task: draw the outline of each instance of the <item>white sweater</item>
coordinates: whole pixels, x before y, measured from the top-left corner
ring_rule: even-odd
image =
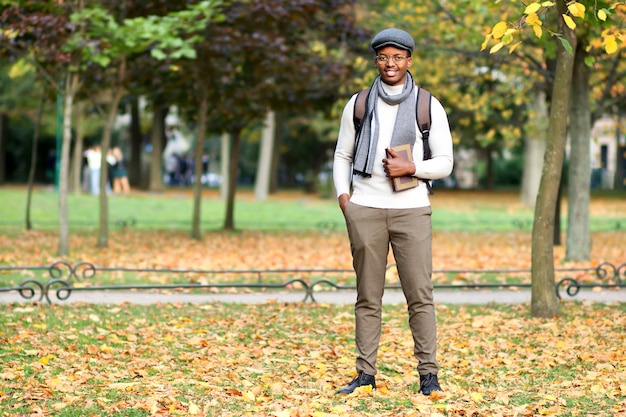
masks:
[[[418,187],[398,192],[393,192],[390,178],[386,177],[382,161],[386,156],[385,149],[389,147],[397,113],[398,107],[389,105],[379,98],[377,105],[380,127],[372,175],[367,178],[352,174],[352,166],[355,141],[355,130],[353,120],[354,105],[356,98],[356,93],[348,102],[344,109],[334,157],[333,172],[334,183],[338,196],[345,193],[349,195],[352,186],[351,202],[359,205],[377,208],[400,209],[430,206],[426,184],[421,180]],[[433,158],[424,161],[422,136],[416,124],[416,139],[413,149],[413,153],[416,169],[414,176],[432,180],[447,177],[453,170],[453,145],[447,115],[441,103],[433,96],[431,103],[431,125],[429,144]],[[399,94],[404,85],[392,86],[382,84],[385,91],[391,95]]]

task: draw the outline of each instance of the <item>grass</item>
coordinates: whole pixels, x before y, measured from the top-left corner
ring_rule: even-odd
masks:
[[[521,204],[517,193],[508,191],[488,192],[438,190],[431,199],[434,209],[432,229],[442,231],[499,231],[532,230],[533,210]],[[320,199],[317,195],[294,192],[282,192],[265,201],[256,201],[249,190],[238,192],[234,215],[236,228],[251,230],[282,230],[345,229],[343,218],[334,200]],[[108,200],[109,222],[115,228],[126,228],[156,230],[186,230],[190,228],[193,209],[192,192],[188,189],[171,189],[161,194],[137,192],[130,195],[111,195]],[[626,226],[623,208],[623,193],[616,192],[612,194],[603,193],[592,199],[590,226],[592,231],[618,230]],[[24,227],[26,200],[26,191],[24,187],[2,187],[0,191],[0,228],[10,231]],[[58,227],[58,194],[51,188],[38,188],[32,196],[31,219],[36,229],[54,229]],[[93,229],[98,227],[99,217],[99,198],[83,194],[70,194],[68,201],[68,213],[71,229]],[[225,201],[220,198],[217,191],[208,189],[204,191],[201,217],[203,230],[218,230],[222,228],[225,215]],[[566,212],[564,208],[563,223],[565,227]]]
[[[114,305],[7,305],[0,317],[0,415],[108,416],[153,416],[157,415],[228,416],[256,415],[263,416],[456,416],[465,415],[516,416],[553,415],[557,416],[626,415],[626,303],[610,305],[564,302],[560,319],[530,319],[527,306],[501,305],[470,306],[438,304],[438,359],[441,365],[440,378],[445,392],[428,398],[420,394],[404,306],[385,306],[376,391],[362,390],[349,397],[335,396],[335,390],[352,378],[354,363],[352,306],[271,303],[262,305],[216,304]]]

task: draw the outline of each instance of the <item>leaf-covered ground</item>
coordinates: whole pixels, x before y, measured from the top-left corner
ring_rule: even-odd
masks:
[[[610,305],[563,302],[562,317],[548,320],[530,319],[527,306],[437,306],[440,372],[444,393],[426,397],[420,394],[404,306],[385,306],[376,391],[362,390],[349,397],[336,397],[335,390],[351,380],[354,370],[353,314],[351,306],[296,304],[233,305],[229,304],[182,305],[34,305],[26,303],[2,306],[0,317],[0,416],[292,416],[468,416],[523,417],[547,415],[566,416],[626,416],[626,303]],[[112,230],[108,249],[96,249],[97,232],[72,231],[68,262],[89,261],[100,267],[207,269],[351,268],[348,239],[343,232],[277,232],[243,231],[235,233],[209,232],[201,242],[191,240],[184,231]],[[434,269],[530,269],[531,235],[528,231],[502,232],[435,232],[434,237]],[[56,231],[0,233],[0,265],[47,265],[59,259],[56,254],[58,243]],[[626,261],[626,233],[619,231],[592,233],[592,260],[578,264],[565,261],[565,247],[555,247],[556,267],[589,267],[605,261],[618,265]],[[480,210],[475,199],[446,199],[446,193],[438,193],[434,205],[459,210]],[[618,217],[626,211],[626,204],[621,199],[592,204],[594,214]],[[520,203],[500,200],[502,210],[517,211]],[[466,277],[438,274],[434,280],[462,280]],[[0,276],[4,283],[14,278],[8,273]]]
[[[74,233],[71,237],[72,254],[65,259],[71,262],[88,261],[99,267],[149,268],[218,270],[339,268],[348,270],[352,267],[349,243],[345,232],[279,232],[245,231],[234,233],[213,232],[206,234],[201,242],[190,239],[187,233],[178,231],[112,231],[110,235],[108,249],[97,249],[95,233]],[[435,270],[502,269],[531,269],[531,233],[519,231],[515,232],[435,232],[433,244],[433,262]],[[49,265],[60,258],[56,256],[58,241],[55,231],[30,231],[12,237],[0,235],[0,263],[11,265]],[[605,260],[617,266],[626,261],[626,232],[597,232],[592,234],[592,256],[590,261],[581,263],[565,262],[565,246],[555,246],[555,266],[560,267],[594,267]],[[476,274],[434,274],[436,283],[481,282],[487,279]],[[165,282],[174,275],[161,274],[157,276],[141,277],[134,279],[148,279]],[[594,273],[580,272],[575,277],[585,280],[597,280]],[[214,281],[228,281],[226,274],[205,278]],[[517,274],[512,278],[528,282],[528,274]],[[19,277],[15,276],[11,281],[19,283]],[[104,274],[105,278],[115,281],[116,277],[108,277]],[[391,252],[389,262],[394,262]],[[239,279],[231,275],[230,280]],[[392,274],[390,280],[397,279]],[[352,279],[347,276],[339,279]]]
[[[438,306],[438,356],[441,366],[440,377],[444,391],[427,397],[418,393],[419,383],[403,306],[385,306],[376,390],[360,389],[350,396],[337,396],[334,392],[352,378],[354,371],[353,319],[351,307],[307,304],[269,304],[250,306],[223,304],[130,306],[67,305],[63,306],[23,305],[4,306],[0,321],[0,416],[256,416],[297,417],[314,416],[491,416],[524,417],[548,415],[561,416],[626,416],[626,304],[607,305],[564,302],[561,319],[530,319],[526,306]]]

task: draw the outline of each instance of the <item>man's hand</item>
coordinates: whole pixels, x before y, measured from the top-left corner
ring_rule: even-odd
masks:
[[[382,160],[386,176],[391,178],[400,177],[406,175],[413,175],[416,170],[415,164],[402,158],[399,158],[397,153],[391,148],[386,149],[388,157]]]
[[[343,213],[344,212],[345,214],[345,210],[349,202],[350,198],[349,194],[343,193],[338,198],[339,205]]]

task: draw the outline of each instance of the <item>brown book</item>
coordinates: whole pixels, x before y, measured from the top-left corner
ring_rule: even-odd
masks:
[[[392,178],[392,187],[394,192],[402,191],[408,189],[413,188],[417,186],[419,182],[418,178],[410,175],[404,175],[406,176]],[[411,148],[409,144],[405,144],[390,148],[397,153],[398,157],[413,162],[413,157]],[[389,153],[387,151],[387,157],[390,157]]]

